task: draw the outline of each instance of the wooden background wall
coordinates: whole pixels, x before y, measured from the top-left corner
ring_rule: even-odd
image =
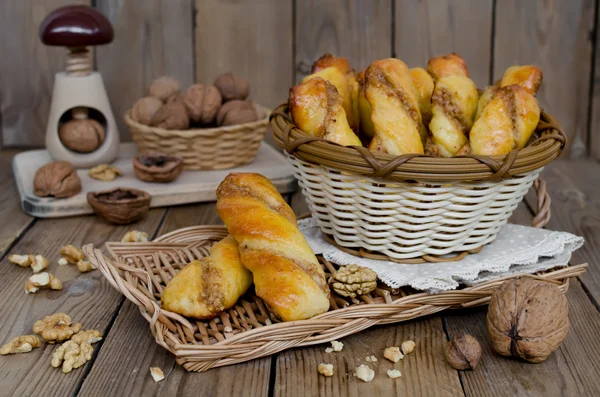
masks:
[[[310,63],[326,51],[349,58],[358,71],[374,59],[395,56],[412,66],[425,65],[429,57],[455,51],[467,60],[473,78],[480,88],[500,77],[506,67],[515,64],[537,64],[544,71],[544,83],[538,95],[542,106],[558,118],[571,138],[567,154],[573,157],[600,156],[600,54],[597,50],[598,0],[23,0],[13,1],[5,0],[0,3],[0,146],[42,146],[54,74],[63,68],[65,49],[44,46],[38,39],[38,25],[50,10],[66,4],[79,3],[91,5],[102,11],[115,26],[115,42],[96,49],[96,66],[103,76],[124,139],[129,139],[129,134],[121,119],[124,112],[141,95],[153,77],[169,73],[187,84],[194,82],[211,82],[219,72],[232,71],[248,78],[251,84],[251,98],[265,105],[275,106],[285,100],[289,87],[309,71]]]

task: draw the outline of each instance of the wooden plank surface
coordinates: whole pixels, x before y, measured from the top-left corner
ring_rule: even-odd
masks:
[[[0,218],[2,225],[0,229],[0,258],[2,258],[4,253],[10,246],[25,230],[35,220],[21,211],[18,194],[13,180],[11,163],[14,156],[19,150],[4,150],[0,152],[0,204]]]
[[[565,342],[543,363],[529,364],[516,360],[503,358],[492,351],[488,341],[486,322],[487,307],[468,310],[450,311],[443,315],[445,327],[450,336],[468,333],[476,337],[483,346],[483,354],[479,366],[473,371],[460,372],[461,381],[467,396],[488,396],[492,397],[509,396],[590,396],[596,394],[600,388],[600,381],[597,376],[600,366],[596,358],[600,347],[600,336],[597,331],[600,327],[600,315],[583,290],[578,279],[572,279],[567,295],[570,309],[571,330]],[[525,205],[521,204],[511,218],[511,222],[525,225],[529,224],[532,217]]]
[[[352,66],[359,72],[365,68],[374,60],[390,57],[393,53],[392,36],[392,0],[356,1],[329,0],[323,1],[295,1],[295,50],[296,82],[309,73],[312,63],[326,52],[348,58]]]
[[[0,24],[3,30],[3,38],[0,42],[0,52],[4,60],[0,63],[0,118],[4,146],[38,146],[44,143],[48,114],[55,73],[64,69],[64,63],[67,50],[61,47],[50,47],[43,45],[39,38],[39,25],[49,12],[58,7],[70,4],[90,4],[90,0],[20,0],[18,1],[4,1],[0,3]]]
[[[292,33],[293,26],[292,17],[292,1],[268,0],[246,0],[232,1],[210,0],[196,0],[195,54],[196,60],[196,81],[210,83],[221,73],[233,72],[249,80],[250,90],[250,98],[263,105],[273,108],[286,100],[289,88],[292,84],[293,52]]]
[[[534,64],[540,67],[544,74],[544,81],[537,95],[541,106],[558,119],[570,139],[566,154],[575,157],[585,156],[587,143],[587,131],[590,75],[592,59],[592,44],[594,25],[594,1],[588,0],[550,1],[542,0],[521,1],[517,0],[497,0],[495,24],[496,28],[494,52],[494,79],[500,78],[508,66],[519,64]]]
[[[462,0],[458,1],[448,0],[395,0],[395,51],[396,57],[402,59],[411,67],[419,66],[425,67],[429,58],[446,54],[452,52],[457,52],[466,60],[471,77],[478,87],[482,88],[489,84],[489,76],[491,56],[492,16],[492,0]]]
[[[42,290],[35,294],[26,295],[24,291],[25,282],[32,273],[30,269],[25,269],[9,263],[6,258],[0,263],[0,298],[3,303],[0,309],[0,341],[3,345],[16,336],[31,333],[34,321],[57,312],[65,312],[88,328],[93,328],[106,332],[123,297],[106,282],[99,271],[82,274],[72,265],[58,267],[59,250],[63,245],[72,244],[79,246],[89,242],[99,247],[106,241],[120,240],[127,230],[136,229],[152,233],[157,227],[164,210],[152,210],[146,219],[137,224],[119,227],[110,225],[93,216],[53,220],[38,220],[9,253],[26,254],[40,254],[46,256],[50,262],[49,271],[63,281],[63,291]],[[2,382],[2,395],[27,396],[52,394],[60,397],[73,393],[78,387],[92,363],[67,375],[49,365],[54,346],[46,344],[30,353],[7,356],[0,359],[0,378]]]
[[[254,397],[267,396],[271,358],[264,358],[228,367],[212,369],[205,373],[189,374],[175,362],[174,358],[169,352],[157,345],[152,336],[147,322],[140,314],[136,306],[127,301],[123,307],[96,362],[82,386],[80,396],[104,396],[121,394],[131,396],[167,395],[172,396],[247,396]],[[194,225],[222,223],[218,217],[214,203],[170,208],[159,231],[159,235],[181,228]],[[156,384],[149,375],[150,366],[157,366],[164,370],[166,380]]]
[[[96,7],[107,16],[114,26],[115,36],[113,43],[97,48],[97,69],[102,74],[121,136],[125,140],[130,140],[130,134],[123,120],[123,115],[133,104],[138,99],[146,94],[148,85],[153,79],[162,75],[170,75],[178,79],[185,88],[194,81],[193,27],[193,7],[192,0],[179,0],[175,1],[163,0],[96,0]]]
[[[594,66],[590,83],[591,102],[590,113],[590,127],[588,131],[589,137],[589,142],[590,146],[588,151],[593,158],[600,159],[600,33],[598,27],[600,20],[600,13],[596,12],[594,45],[595,47],[593,52],[594,56],[593,64]]]

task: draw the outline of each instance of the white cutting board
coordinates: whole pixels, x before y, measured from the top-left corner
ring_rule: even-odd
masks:
[[[280,152],[262,141],[255,161],[247,165],[231,169],[215,171],[183,171],[175,181],[168,183],[149,183],[138,180],[133,171],[132,160],[136,153],[135,143],[121,143],[119,157],[112,164],[124,172],[124,176],[111,181],[98,181],[87,176],[88,169],[81,169],[77,171],[82,183],[82,191],[75,196],[66,199],[42,198],[33,195],[33,183],[35,172],[42,166],[53,161],[46,150],[35,150],[18,153],[13,160],[13,171],[24,212],[35,217],[44,218],[65,217],[93,213],[92,208],[88,205],[86,197],[88,192],[106,190],[115,187],[136,188],[147,192],[152,196],[151,207],[159,207],[216,200],[216,189],[220,182],[231,172],[252,172],[259,173],[270,179],[282,194],[294,192],[297,186],[291,166]]]

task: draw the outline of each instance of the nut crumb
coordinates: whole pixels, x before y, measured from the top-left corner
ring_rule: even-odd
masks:
[[[342,350],[344,346],[342,342],[336,341],[332,341],[331,343],[333,351],[337,352],[342,351]]]
[[[155,382],[159,382],[166,378],[165,377],[163,371],[158,367],[150,367],[150,372],[152,377]]]
[[[365,361],[370,362],[377,362],[378,360],[374,355],[370,355],[365,358]]]
[[[401,346],[401,349],[404,355],[409,354],[413,352],[416,346],[415,342],[411,340],[407,340],[409,341],[404,341]]]
[[[331,353],[335,350],[331,347],[327,347],[325,350],[326,353]]]
[[[384,358],[388,359],[388,360],[393,362],[396,363],[400,360],[404,358],[404,356],[400,350],[400,348],[396,346],[391,346],[393,347],[389,347],[384,350]]]
[[[33,260],[30,266],[34,273],[38,273],[47,268],[48,268],[49,263],[47,259],[44,256],[40,255],[35,255]]]
[[[136,230],[132,230],[128,232],[127,232],[122,239],[121,242],[130,243],[134,243],[139,242],[143,243],[148,242],[148,235],[147,233]]]
[[[77,267],[80,272],[83,273],[89,272],[96,269],[96,268],[92,263],[87,260],[81,260],[77,262]]]
[[[27,281],[25,285],[25,290],[26,294],[38,292],[40,288],[49,288],[55,290],[62,290],[62,281],[50,273],[44,272],[41,273],[37,273],[31,276]]]
[[[369,367],[365,365],[360,365],[360,366],[356,368],[354,376],[365,382],[369,382],[372,381],[375,375],[374,370]]]
[[[61,257],[58,261],[58,265],[60,266],[64,266],[68,264],[67,258],[66,260],[64,257]]]
[[[325,363],[320,363],[318,366],[318,372],[322,375],[328,377],[334,376],[333,375],[333,364]]]
[[[391,370],[387,370],[387,374],[389,378],[394,379],[401,377],[401,372],[398,370],[395,369]]]

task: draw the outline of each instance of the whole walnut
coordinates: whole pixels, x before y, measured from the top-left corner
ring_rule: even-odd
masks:
[[[132,109],[131,113],[131,117],[135,120],[145,125],[150,125],[152,118],[157,111],[163,104],[159,99],[151,96],[147,96],[140,99],[135,103]]]
[[[62,124],[59,130],[59,137],[62,143],[70,150],[80,153],[87,153],[92,152],[100,147],[104,141],[105,137],[105,132],[103,126],[97,121],[93,119],[74,119]]]
[[[445,350],[445,357],[447,362],[454,368],[458,370],[471,370],[476,367],[481,357],[482,352],[482,348],[478,340],[469,334],[459,335],[460,336],[455,335],[447,344]]]
[[[222,102],[222,97],[220,92],[214,85],[194,84],[188,88],[183,97],[183,101],[186,107],[189,116],[191,120],[205,124],[209,124],[213,122],[220,107]]]
[[[184,103],[177,101],[169,103],[165,104],[154,114],[150,124],[153,126],[170,130],[181,130],[189,128],[189,119]]]
[[[258,116],[256,110],[251,102],[240,100],[233,100],[227,102],[222,105],[217,114],[217,125],[224,126],[234,125],[251,122],[257,120]]]
[[[247,98],[249,94],[249,86],[247,81],[231,73],[225,73],[218,76],[215,80],[214,85],[218,88],[222,95],[224,101],[228,101],[232,100],[237,99],[243,100]]]
[[[37,170],[34,177],[34,194],[39,197],[48,197],[65,198],[73,196],[79,193],[82,188],[81,181],[75,169],[71,163],[64,161],[56,161],[45,165]]]
[[[500,355],[519,357],[533,363],[543,362],[561,344],[567,335],[570,326],[568,316],[568,303],[564,294],[553,284],[528,278],[505,281],[491,296],[487,317],[487,326],[492,348]]]
[[[161,76],[153,81],[150,85],[148,91],[150,95],[154,97],[159,99],[164,102],[170,97],[181,90],[181,86],[178,80],[173,77],[169,76]]]

